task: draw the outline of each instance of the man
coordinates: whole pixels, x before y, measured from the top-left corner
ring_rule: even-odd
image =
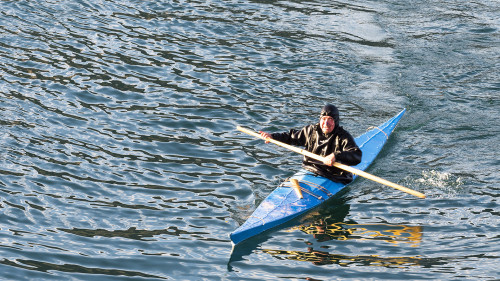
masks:
[[[328,104],[323,107],[320,116],[319,123],[305,126],[300,130],[291,129],[289,132],[269,134],[261,131],[261,136],[274,139],[290,145],[303,146],[308,151],[319,155],[325,157],[325,161],[322,163],[314,159],[304,156],[303,163],[303,167],[307,170],[316,174],[330,179],[335,182],[348,183],[352,181],[353,177],[351,173],[332,166],[335,161],[343,164],[352,166],[360,163],[362,155],[361,151],[350,134],[339,125],[339,111],[334,105]]]

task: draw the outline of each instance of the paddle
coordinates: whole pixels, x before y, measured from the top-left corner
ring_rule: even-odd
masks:
[[[419,192],[405,187],[389,181],[378,177],[355,168],[334,161],[333,166],[338,168],[368,179],[379,183],[399,190],[421,198],[425,198],[425,195]],[[322,162],[326,159],[326,158],[297,147],[289,145],[271,138],[263,138],[260,134],[247,129],[240,126],[236,126],[238,130],[245,133],[275,144],[282,147],[286,148],[295,152],[309,157]]]

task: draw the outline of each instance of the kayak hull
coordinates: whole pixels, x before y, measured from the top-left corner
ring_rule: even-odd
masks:
[[[230,234],[231,242],[235,245],[249,238],[274,228],[302,215],[309,211],[318,207],[324,202],[331,198],[340,196],[346,188],[348,184],[342,184],[314,174],[305,170],[301,170],[290,178],[298,180],[303,198],[301,199],[290,181],[284,182],[268,195],[252,214],[243,224]],[[373,128],[355,139],[363,154],[361,163],[354,167],[360,170],[364,170],[370,165],[381,150],[399,121],[405,112],[404,108],[402,111],[378,127]]]

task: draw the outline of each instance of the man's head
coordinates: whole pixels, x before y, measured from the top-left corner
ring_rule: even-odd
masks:
[[[323,107],[323,108],[320,115],[320,126],[324,134],[328,134],[330,133],[338,126],[339,122],[339,111],[334,105],[328,104]]]

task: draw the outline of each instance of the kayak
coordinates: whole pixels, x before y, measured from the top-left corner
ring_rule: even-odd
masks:
[[[286,181],[277,187],[274,191],[269,194],[244,223],[229,235],[232,243],[233,247],[243,241],[284,224],[318,207],[323,203],[331,198],[337,198],[346,192],[348,184],[342,184],[314,174],[306,170],[302,169],[291,177],[290,181]],[[362,151],[362,162],[353,167],[363,171],[372,163],[387,141],[390,135],[405,112],[405,108],[402,111],[384,123],[377,127],[372,128],[368,131],[355,139],[356,143]],[[354,174],[354,178],[358,177]],[[299,186],[296,185],[297,181]]]

